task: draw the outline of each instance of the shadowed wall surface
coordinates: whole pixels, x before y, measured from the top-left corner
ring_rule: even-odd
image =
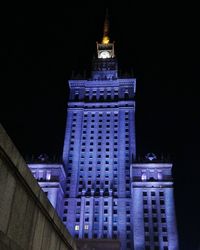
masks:
[[[76,245],[73,239],[59,218],[56,212],[32,175],[24,160],[1,125],[0,126],[0,249],[3,250],[11,249],[16,250],[38,249],[43,250],[47,249],[50,250],[57,250],[76,249]]]

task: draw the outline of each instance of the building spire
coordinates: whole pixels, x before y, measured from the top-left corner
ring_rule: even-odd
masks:
[[[106,9],[106,14],[104,22],[104,27],[103,34],[102,43],[104,44],[108,44],[109,42],[109,35],[108,37],[109,31],[109,24],[108,13],[108,9]]]

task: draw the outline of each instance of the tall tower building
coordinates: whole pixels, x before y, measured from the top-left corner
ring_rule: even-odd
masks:
[[[66,225],[72,235],[78,238],[119,238],[123,249],[131,249],[132,244],[131,203],[130,165],[136,155],[135,128],[135,103],[136,79],[130,78],[118,78],[118,66],[114,48],[114,43],[111,43],[108,35],[109,27],[107,16],[104,25],[104,30],[102,42],[97,44],[97,56],[93,61],[91,79],[87,80],[69,80],[70,96],[67,112],[67,119],[64,148],[63,155],[64,163],[67,173],[67,185],[65,195],[65,203],[68,204],[68,214],[66,217]]]
[[[119,239],[122,250],[128,249],[141,250],[178,250],[178,238],[177,234],[173,194],[173,182],[171,172],[172,164],[158,161],[153,154],[149,154],[144,162],[136,162],[135,108],[136,78],[123,78],[118,75],[118,65],[113,42],[110,42],[108,17],[106,16],[104,24],[103,37],[101,42],[97,44],[97,52],[92,64],[91,79],[69,80],[70,95],[67,110],[67,118],[63,154],[63,163],[66,176],[66,184],[60,186],[64,192],[63,204],[59,201],[55,206],[63,209],[62,219],[67,228],[74,237],[78,239]],[[52,185],[48,185],[46,192],[52,193]],[[30,165],[35,174],[37,169],[37,165]],[[47,166],[39,167],[41,177],[41,167],[46,170]],[[47,182],[51,182],[50,176]]]

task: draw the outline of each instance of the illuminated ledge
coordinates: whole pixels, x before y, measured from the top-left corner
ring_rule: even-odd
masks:
[[[131,167],[136,168],[143,168],[141,167],[148,168],[146,167],[151,168],[159,168],[157,167],[162,168],[172,168],[172,163],[166,163],[158,162],[154,162],[150,163],[148,162],[146,163],[135,163],[131,165]]]
[[[93,87],[91,88],[97,87],[101,87],[106,86],[104,87],[121,86],[125,86],[130,87],[134,86],[134,93],[136,90],[136,79],[134,78],[127,78],[129,79],[125,79],[107,80],[108,79],[104,80],[69,80],[69,86],[70,88],[79,87]]]
[[[153,188],[151,187],[160,188],[167,188],[167,187],[171,188],[173,186],[173,182],[171,181],[164,181],[148,182],[144,181],[146,182],[139,181],[141,182],[132,182],[132,188],[145,188],[143,187],[148,188]]]

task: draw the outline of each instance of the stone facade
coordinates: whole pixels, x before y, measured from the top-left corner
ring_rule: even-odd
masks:
[[[0,206],[0,250],[28,250],[34,250],[60,250],[77,249],[75,242],[67,230],[58,216],[55,210],[40,187],[27,166],[24,160],[0,124]]]

